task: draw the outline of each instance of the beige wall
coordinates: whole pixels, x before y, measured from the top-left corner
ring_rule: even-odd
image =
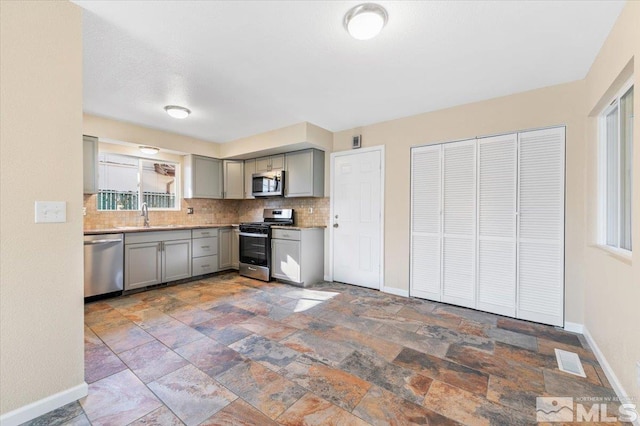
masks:
[[[220,146],[220,158],[229,158],[241,156],[247,158],[245,154],[252,153],[258,153],[266,151],[277,152],[283,152],[306,148],[312,146],[330,152],[332,145],[332,133],[324,129],[307,122],[302,122],[293,125],[263,133],[235,140]]]
[[[566,214],[566,321],[582,323],[584,298],[583,283],[583,259],[585,224],[583,210],[585,198],[584,171],[584,127],[583,104],[584,82],[580,81],[452,108],[376,124],[340,132],[334,134],[334,152],[350,149],[352,135],[362,134],[362,147],[385,145],[385,269],[384,286],[405,290],[409,288],[410,217],[410,147],[533,128],[561,125],[567,125]]]
[[[637,83],[640,69],[640,2],[628,2],[586,77],[586,101],[584,107],[585,116],[590,113],[586,129],[587,151],[586,176],[587,184],[587,200],[586,207],[588,230],[585,252],[585,326],[598,344],[625,391],[636,398],[636,403],[640,402],[640,389],[636,379],[636,363],[640,361],[640,226],[640,87]],[[633,167],[633,257],[630,261],[614,256],[597,246],[597,204],[598,200],[597,181],[597,116],[634,69],[635,69]]]
[[[84,383],[83,336],[82,155],[82,57],[80,8],[68,2],[13,2],[1,1],[0,6],[1,23],[0,28],[0,109],[3,115],[0,130],[1,251],[0,266],[0,412],[4,414],[25,405]],[[67,222],[58,224],[34,224],[34,204],[35,200],[66,201]]]
[[[219,158],[220,156],[220,145],[212,142],[208,142],[177,134],[149,128],[133,124],[87,114],[83,114],[83,134],[99,137],[102,140],[107,139],[139,145],[149,145],[177,152],[196,154]]]

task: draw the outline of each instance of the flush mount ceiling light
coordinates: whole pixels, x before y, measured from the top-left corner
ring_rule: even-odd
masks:
[[[372,3],[365,3],[354,7],[347,12],[344,18],[344,24],[345,28],[354,39],[361,40],[368,40],[378,35],[386,24],[388,19],[388,15],[386,11],[382,6]]]
[[[149,155],[154,155],[158,153],[159,152],[159,148],[154,147],[150,146],[139,146],[139,150],[143,153]]]
[[[164,107],[164,109],[171,117],[179,119],[183,119],[187,117],[191,112],[190,110],[184,107],[173,105],[168,105]]]

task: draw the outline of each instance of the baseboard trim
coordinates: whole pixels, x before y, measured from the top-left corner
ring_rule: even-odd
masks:
[[[81,384],[76,386],[49,396],[9,412],[0,416],[0,424],[3,426],[16,426],[36,418],[40,416],[84,397],[88,394],[88,386],[85,381]]]
[[[564,330],[567,331],[580,334],[584,334],[584,326],[583,324],[570,322],[565,321],[565,323]]]
[[[385,286],[386,287],[382,287],[381,291],[385,293],[391,294],[403,297],[409,297],[409,293],[408,290],[399,289],[391,287]]]
[[[583,328],[583,334],[589,344],[595,355],[608,380],[617,396],[621,400],[629,400],[629,397],[601,350],[593,337],[589,332],[585,325]],[[640,418],[638,418],[632,423],[636,426],[640,426]]]

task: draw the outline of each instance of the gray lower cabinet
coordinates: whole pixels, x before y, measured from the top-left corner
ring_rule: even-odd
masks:
[[[285,158],[286,171],[285,192],[285,197],[324,197],[324,177],[325,157],[324,152],[316,149],[308,149],[306,150],[286,153]]]
[[[125,246],[125,275],[124,290],[129,290],[162,283],[161,252],[161,242],[151,242],[149,243],[129,244]]]
[[[324,229],[319,228],[301,229],[282,229],[274,228],[272,234],[272,277],[305,287],[323,280],[324,270]]]
[[[196,155],[188,155],[184,157],[184,198],[198,198],[223,199],[223,165],[222,160]]]
[[[219,241],[219,270],[231,269],[232,265],[232,254],[231,256],[232,236],[233,232],[232,228],[220,228],[219,231],[218,241]]]
[[[231,241],[231,268],[237,270],[239,269],[239,229],[236,225],[232,230]]]
[[[159,231],[153,232],[130,233],[125,235],[125,269],[124,290],[130,290],[191,277],[191,231]]]
[[[194,276],[203,275],[215,272],[219,270],[218,251],[218,228],[206,228],[204,229],[196,229],[192,230],[192,273]]]
[[[162,282],[168,282],[188,278],[192,276],[191,269],[191,240],[177,240],[175,241],[168,241],[162,242]]]

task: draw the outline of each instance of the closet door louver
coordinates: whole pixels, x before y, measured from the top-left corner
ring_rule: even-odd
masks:
[[[518,232],[518,286],[517,317],[524,319],[563,327],[564,286],[564,190],[565,128],[554,128],[542,130],[518,133],[519,150],[519,209]]]
[[[441,301],[441,234],[442,230],[441,215],[441,145],[434,145],[412,149],[411,188],[411,246],[410,283],[411,295],[438,301]]]
[[[478,139],[478,228],[477,309],[513,317],[516,310],[516,229],[517,167],[517,134],[511,134]]]
[[[475,307],[476,303],[475,268],[476,226],[476,143],[475,139],[466,141],[443,144],[443,202],[442,297],[442,301],[468,307]]]
[[[551,325],[564,326],[564,217],[565,127],[560,127],[423,147],[412,149],[410,295]]]

